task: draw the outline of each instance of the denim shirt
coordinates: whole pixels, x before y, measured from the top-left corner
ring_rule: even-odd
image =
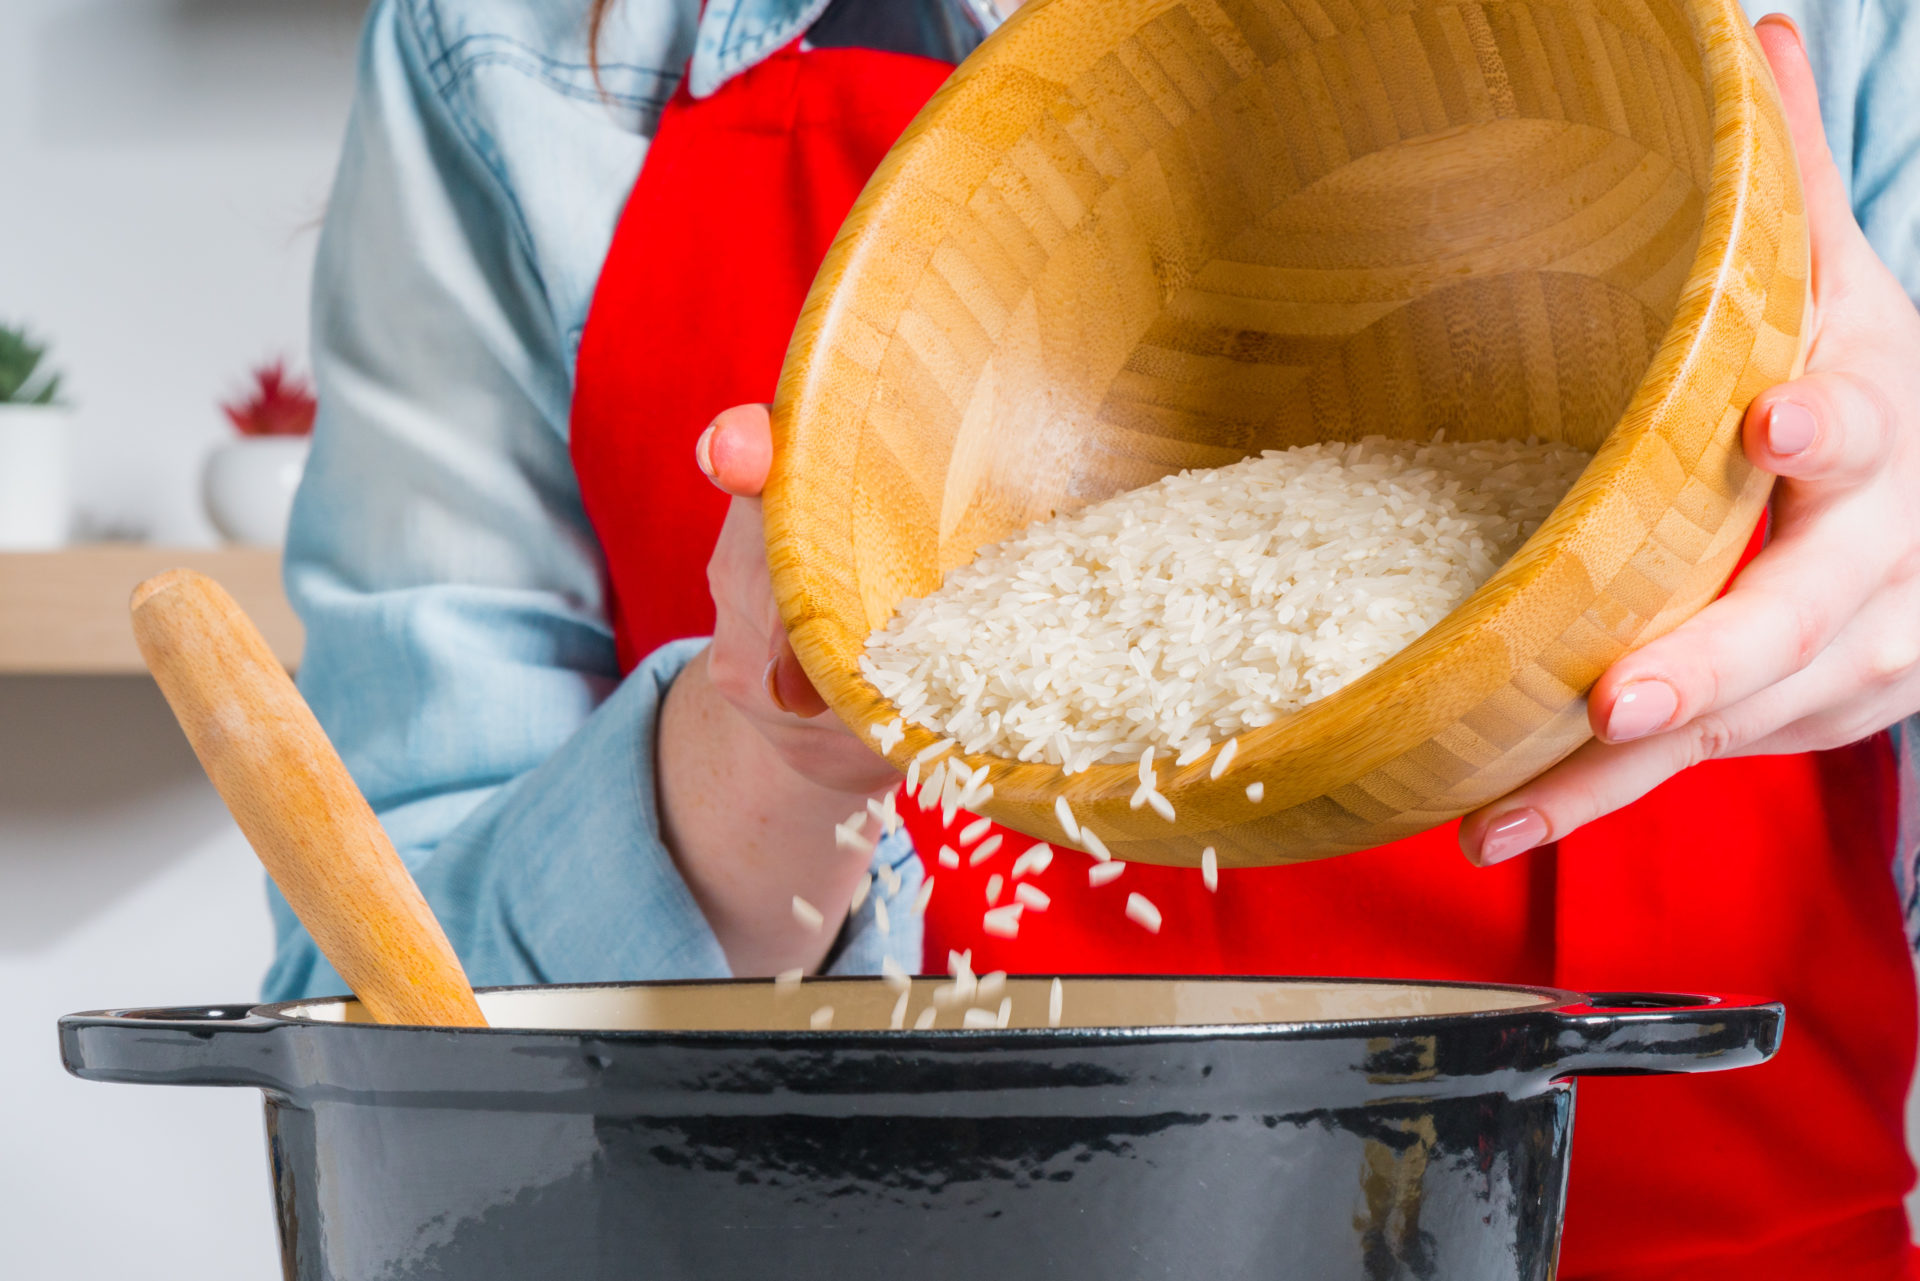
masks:
[[[567,447],[573,361],[601,265],[663,106],[684,75],[700,97],[808,29],[827,0],[622,0],[602,34],[597,85],[586,50],[587,0],[381,0],[370,14],[360,55],[359,86],[316,264],[313,327],[320,416],[287,547],[287,588],[308,629],[300,685],[413,872],[477,984],[725,976],[728,962],[659,837],[653,752],[659,701],[698,643],[668,645],[622,680],[616,664],[599,547],[583,510]],[[1920,24],[1904,0],[1781,0],[1805,30],[1821,88],[1823,115],[1858,215],[1883,258],[1920,295]],[[264,986],[270,1000],[346,990],[275,892],[278,953]],[[882,935],[869,902],[846,926],[832,968],[872,973],[889,952],[910,971],[920,968],[918,921],[899,909]],[[899,869],[903,901],[915,895],[921,871],[900,836],[881,842],[874,858]],[[1913,844],[1920,800],[1907,769],[1907,841]]]

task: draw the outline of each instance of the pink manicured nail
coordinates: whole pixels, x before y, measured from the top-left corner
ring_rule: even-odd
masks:
[[[1775,454],[1784,457],[1796,456],[1811,446],[1818,432],[1818,421],[1809,409],[1794,402],[1784,400],[1775,403],[1770,409],[1768,423],[1768,447]]]
[[[697,439],[695,451],[697,465],[708,478],[717,484],[718,480],[712,460],[711,451],[712,440],[716,431],[716,425],[710,424]]]
[[[1544,819],[1536,810],[1523,808],[1506,815],[1490,826],[1482,840],[1478,862],[1483,868],[1497,864],[1535,847],[1546,839],[1549,830]]]
[[[1664,728],[1670,723],[1678,709],[1677,692],[1663,680],[1648,679],[1629,682],[1617,694],[1607,720],[1607,737],[1610,742],[1621,743],[1645,737]]]
[[[777,676],[780,658],[777,653],[767,661],[763,674],[763,685],[770,700],[779,711],[789,714],[790,710],[779,693]]]

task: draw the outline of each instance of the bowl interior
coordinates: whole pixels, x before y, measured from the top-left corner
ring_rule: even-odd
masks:
[[[1701,238],[1713,135],[1704,73],[1684,0],[1523,0],[1495,5],[1302,6],[1275,0],[1110,5],[1091,0],[1032,4],[964,66],[889,161],[824,271],[794,350],[808,370],[781,398],[798,404],[789,442],[854,490],[829,519],[852,522],[850,579],[870,630],[988,543],[1042,518],[1192,466],[1219,466],[1264,449],[1360,437],[1547,438],[1595,448],[1619,419],[1671,321]]]
[[[1499,1011],[1556,1004],[1555,995],[1522,988],[1356,981],[1243,979],[1162,979],[1079,977],[1063,979],[1062,1026],[1077,1028],[1131,1028],[1321,1022]],[[886,1030],[898,994],[881,980],[856,979],[809,982],[785,991],[766,981],[500,989],[477,994],[492,1029],[630,1031],[786,1031],[807,1029],[814,1011],[832,1005],[834,1030]],[[1043,978],[1008,979],[1005,994],[1013,1001],[1009,1027],[1047,1027],[1050,979]],[[325,1022],[371,1022],[356,1000],[300,1002],[283,1010],[287,1016]],[[914,980],[907,1017],[909,1023],[930,1003],[943,980]],[[961,1026],[961,1013],[955,1008],[940,1011],[935,1027],[950,1030]]]

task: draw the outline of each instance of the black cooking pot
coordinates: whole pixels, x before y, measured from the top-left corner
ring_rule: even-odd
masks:
[[[1699,1071],[1759,1064],[1779,1045],[1782,1007],[1734,998],[1369,981],[1072,978],[1064,981],[1063,1027],[1048,1027],[1049,981],[1013,979],[1008,1027],[886,1032],[896,995],[877,980],[822,980],[788,991],[762,982],[494,989],[480,995],[491,1029],[453,1030],[370,1025],[352,1001],[97,1012],[60,1021],[65,1064],[86,1079],[263,1088],[286,1276],[304,1281],[695,1279],[1062,1281],[1073,1278],[1546,1279],[1555,1269],[1576,1075]],[[934,983],[917,980],[909,1001],[916,1011],[934,998]],[[822,1005],[833,1006],[833,1030],[808,1030]]]

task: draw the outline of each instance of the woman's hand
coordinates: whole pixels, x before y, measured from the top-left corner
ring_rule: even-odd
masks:
[[[1744,449],[1754,464],[1777,475],[1771,541],[1724,595],[1678,629],[1618,661],[1589,694],[1589,716],[1597,739],[1539,778],[1463,821],[1461,846],[1480,865],[1499,862],[1630,803],[1687,766],[1717,757],[1798,752],[1836,747],[1865,737],[1920,709],[1920,313],[1871,248],[1852,214],[1824,136],[1812,75],[1797,29],[1775,15],[1756,28],[1782,96],[1803,175],[1812,248],[1813,332],[1805,376],[1759,395],[1744,417]]]
[[[662,835],[737,975],[765,975],[796,967],[815,969],[827,953],[870,858],[865,848],[837,840],[834,828],[899,779],[890,766],[829,713],[794,657],[773,598],[758,497],[772,460],[770,424],[765,406],[747,406],[724,411],[700,439],[696,462],[733,500],[708,568],[717,621],[711,646],[683,670],[667,697],[657,738]],[[792,902],[796,895],[820,910],[825,919],[817,929],[797,919]]]
[[[771,426],[766,405],[731,407],[716,417],[696,446],[696,462],[713,483],[733,498],[707,572],[718,619],[707,662],[711,681],[734,709],[763,735],[792,771],[831,790],[865,795],[897,783],[899,775],[835,716],[825,714],[827,705],[809,681],[790,644],[772,592],[760,498],[772,461]]]

